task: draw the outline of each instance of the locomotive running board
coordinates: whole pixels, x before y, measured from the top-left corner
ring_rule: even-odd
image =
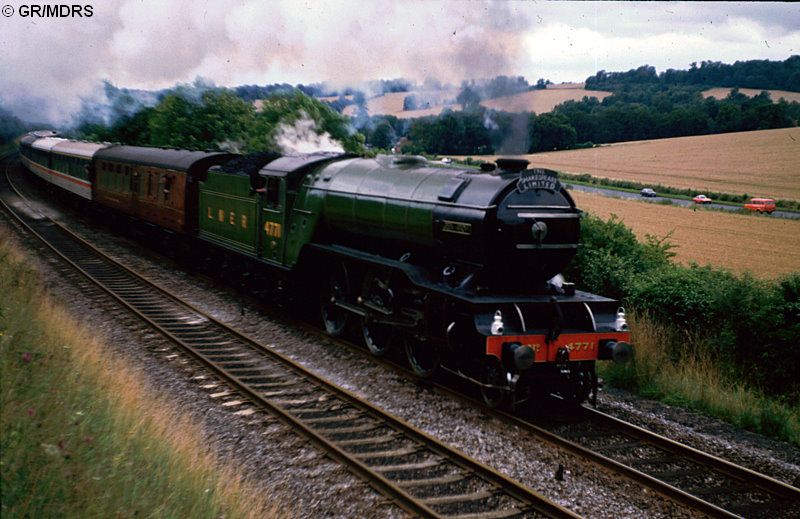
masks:
[[[576,290],[574,295],[539,294],[535,295],[516,294],[506,295],[493,295],[489,296],[463,292],[454,287],[433,281],[418,267],[409,263],[391,259],[339,245],[308,244],[308,248],[320,254],[331,256],[344,256],[360,262],[375,265],[380,265],[400,271],[415,285],[457,300],[472,304],[483,305],[539,303],[550,303],[552,297],[556,297],[559,302],[567,303],[598,302],[614,302],[614,300],[594,294]]]

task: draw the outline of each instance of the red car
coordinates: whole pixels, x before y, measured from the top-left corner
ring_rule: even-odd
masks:
[[[701,194],[696,196],[692,199],[694,203],[699,204],[708,204],[712,203],[712,199],[703,194]]]
[[[751,198],[744,206],[745,209],[761,213],[766,213],[770,214],[776,210],[776,205],[775,200],[768,198]]]

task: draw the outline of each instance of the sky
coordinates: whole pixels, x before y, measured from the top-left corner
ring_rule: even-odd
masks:
[[[489,78],[498,75],[524,76],[531,84],[541,77],[558,83],[583,80],[599,70],[623,71],[647,64],[660,70],[689,68],[691,62],[763,59],[782,60],[800,52],[800,3],[574,2],[439,0],[190,0],[83,0],[93,16],[48,18],[26,15],[27,2],[0,0],[0,105],[27,120],[64,124],[80,107],[82,98],[102,96],[102,80],[108,80],[118,87],[157,89],[202,79],[221,85],[328,82],[337,85],[355,85],[364,80],[405,78],[421,82],[428,77],[456,85],[465,79]]]

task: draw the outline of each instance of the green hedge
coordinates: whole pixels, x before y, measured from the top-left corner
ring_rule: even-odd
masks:
[[[708,336],[713,339],[705,342],[710,348],[707,354],[740,375],[744,379],[772,395],[796,398],[800,393],[800,274],[794,273],[776,282],[757,280],[748,275],[738,276],[724,270],[693,265],[689,267],[673,266],[649,272],[631,283],[626,300],[637,309],[648,311],[661,322],[668,322],[681,329]]]
[[[795,403],[800,395],[800,271],[776,280],[758,280],[748,274],[738,275],[717,267],[691,265],[687,267],[672,263],[668,237],[658,240],[651,236],[643,243],[638,241],[632,231],[613,215],[607,222],[586,214],[582,221],[582,247],[567,273],[581,288],[619,299],[625,304],[650,315],[658,322],[670,325],[681,333],[707,339],[699,342],[709,349],[702,354],[717,361],[722,372],[730,374],[769,394]],[[680,349],[680,345],[663,345],[668,348]]]

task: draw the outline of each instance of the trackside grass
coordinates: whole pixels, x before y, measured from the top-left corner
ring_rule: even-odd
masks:
[[[255,487],[204,448],[200,427],[172,408],[165,401],[146,393],[136,372],[112,354],[90,330],[74,324],[67,312],[50,302],[34,272],[25,266],[24,257],[9,244],[9,235],[0,229],[0,428],[1,517],[108,517],[233,518],[282,517],[290,513],[268,503]]]
[[[600,375],[611,385],[631,390],[643,396],[658,399],[666,403],[695,410],[721,419],[742,428],[771,436],[800,446],[800,404],[788,405],[767,397],[750,387],[734,380],[720,369],[720,364],[706,352],[712,349],[701,343],[702,339],[683,333],[677,333],[675,329],[656,322],[647,316],[633,313],[630,317],[632,341],[635,346],[635,361],[627,365],[602,364],[598,369]]]

